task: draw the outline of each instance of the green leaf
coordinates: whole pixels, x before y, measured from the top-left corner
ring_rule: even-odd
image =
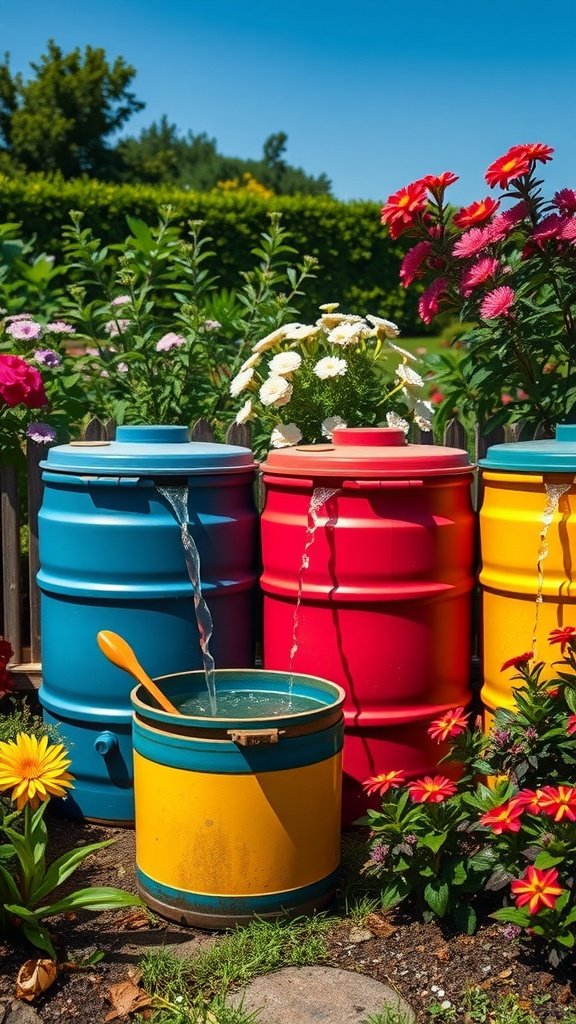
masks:
[[[527,928],[530,922],[530,918],[527,912],[518,908],[512,907],[506,907],[498,910],[488,915],[493,919],[515,924]]]
[[[47,929],[36,921],[22,920],[21,924],[21,928],[28,941],[37,948],[47,953],[54,960],[56,960],[56,953]]]
[[[450,890],[447,883],[436,878],[434,881],[429,883],[425,886],[423,895],[426,902],[437,917],[441,918],[445,915],[448,905]]]
[[[111,887],[97,887],[78,890],[57,902],[48,906],[36,908],[35,913],[39,919],[59,913],[80,909],[98,911],[133,906],[145,906],[140,898],[126,891]]]
[[[569,948],[573,948],[576,942],[576,938],[573,933],[569,932],[558,934],[557,932],[553,938],[560,944]]]
[[[566,857],[562,856],[553,856],[545,850],[539,853],[539,854],[534,862],[534,867],[541,869],[546,869],[563,863]]]
[[[112,839],[92,844],[70,851],[59,858],[51,864],[37,886],[30,892],[30,902],[37,904],[71,875],[86,858],[94,852],[110,845],[117,841]]]
[[[448,836],[447,832],[439,834],[420,837],[419,842],[422,845],[430,849],[434,853],[438,852],[445,842]]]
[[[469,935],[475,932],[477,925],[477,916],[473,907],[467,903],[458,901],[451,909],[451,916],[456,926],[462,931]]]
[[[10,872],[2,865],[0,865],[0,879],[4,883],[5,892],[9,895],[9,899],[16,901],[20,900],[21,894]],[[8,899],[4,899],[3,902],[8,902]]]

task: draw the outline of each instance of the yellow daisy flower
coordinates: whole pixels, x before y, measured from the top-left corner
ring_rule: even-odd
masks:
[[[43,802],[54,796],[62,797],[66,795],[66,789],[72,788],[73,776],[66,770],[71,762],[66,756],[66,752],[62,744],[50,745],[46,735],[39,739],[33,735],[19,733],[15,741],[0,741],[0,791],[12,789],[11,798],[16,801],[17,810],[22,810],[28,803],[33,811]]]

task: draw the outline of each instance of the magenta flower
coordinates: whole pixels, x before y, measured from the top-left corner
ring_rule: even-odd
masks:
[[[186,342],[185,338],[173,332],[168,332],[156,343],[156,351],[160,352],[165,351],[169,351],[174,348],[183,346]]]
[[[576,191],[569,188],[565,188],[558,191],[554,194],[552,202],[563,213],[576,213]]]
[[[60,355],[52,350],[48,349],[42,349],[36,351],[33,358],[38,363],[49,368],[54,368],[60,365],[62,361],[62,359]]]
[[[439,303],[439,299],[442,293],[445,292],[448,286],[448,280],[441,277],[432,282],[421,296],[418,305],[419,314],[422,320],[426,323],[430,323],[435,315],[438,313]]]
[[[495,242],[503,239],[509,234],[510,230],[522,222],[526,217],[528,213],[528,207],[525,201],[520,201],[505,211],[497,215],[487,227],[487,231],[490,237],[490,241]]]
[[[480,306],[480,316],[485,319],[491,319],[508,315],[515,299],[515,293],[512,288],[505,286],[501,286],[486,294]]]
[[[558,237],[559,233],[566,222],[565,218],[556,213],[553,213],[543,218],[531,234],[532,241],[539,244],[550,239]]]
[[[6,333],[16,340],[34,340],[40,337],[42,333],[42,328],[40,324],[33,320],[27,319],[19,319],[12,321],[6,329]]]
[[[48,444],[56,439],[56,432],[50,425],[40,422],[30,423],[26,431],[26,436],[30,439],[38,443]]]
[[[54,321],[46,325],[45,330],[47,333],[62,334],[71,334],[75,333],[75,328],[64,321]]]
[[[483,257],[474,264],[464,273],[461,283],[461,291],[464,296],[469,296],[476,287],[488,279],[494,276],[499,265],[498,260],[493,257]]]
[[[480,228],[472,228],[465,232],[455,244],[452,251],[453,255],[458,258],[468,258],[476,255],[484,249],[492,240],[490,232],[490,225]]]
[[[430,242],[426,241],[421,241],[411,248],[405,255],[400,268],[400,279],[403,287],[407,288],[414,280],[418,276],[418,272],[422,264],[430,252],[431,246]]]

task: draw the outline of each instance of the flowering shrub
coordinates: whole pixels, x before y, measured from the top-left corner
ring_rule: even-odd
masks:
[[[14,653],[12,646],[6,639],[0,636],[0,699],[10,693],[13,687],[12,679],[7,669],[7,665]]]
[[[119,907],[141,905],[140,899],[125,891],[108,887],[87,887],[51,901],[52,892],[78,868],[89,855],[111,844],[115,840],[106,840],[73,850],[47,865],[45,859],[48,835],[44,814],[52,796],[64,797],[73,784],[73,778],[67,770],[70,764],[62,744],[50,744],[47,735],[41,737],[20,733],[14,741],[0,742],[0,792],[11,790],[12,799],[16,804],[16,812],[6,813],[0,805],[0,831],[7,841],[0,845],[0,935],[7,936],[18,930],[34,945],[55,959],[56,955],[51,937],[44,923],[48,917],[81,909],[104,910]],[[20,832],[14,825],[23,811],[23,828]]]
[[[508,420],[524,420],[551,432],[555,423],[576,413],[576,390],[571,369],[572,352],[576,341],[576,191],[567,187],[556,192],[551,200],[543,199],[537,166],[552,159],[553,149],[545,144],[516,145],[488,167],[484,178],[490,189],[500,188],[501,194],[495,197],[489,195],[457,211],[446,202],[446,189],[459,179],[452,172],[422,177],[389,197],[380,214],[394,240],[403,234],[415,241],[404,257],[399,275],[405,289],[420,280],[425,286],[419,301],[420,319],[429,324],[441,313],[452,312],[476,325],[460,338],[464,354],[457,364],[448,357],[439,357],[437,384],[445,400],[442,410],[445,417],[458,405],[488,419],[487,431]]]
[[[462,774],[457,782],[441,775],[406,783],[403,773],[393,769],[366,781],[366,792],[382,794],[381,810],[370,810],[363,821],[370,826],[370,856],[363,870],[382,879],[382,904],[386,909],[411,896],[427,917],[450,918],[460,927],[471,932],[476,926],[479,895],[489,893],[495,901],[500,893],[506,904],[491,915],[506,924],[507,934],[524,935],[545,943],[551,964],[557,963],[576,946],[576,627],[568,626],[551,632],[549,643],[559,644],[562,655],[557,680],[541,681],[543,662],[531,666],[531,651],[507,660],[502,670],[515,669],[520,685],[513,690],[515,709],[498,709],[488,736],[469,728],[464,708],[452,709],[430,725],[429,736],[450,746],[442,761],[459,764]],[[490,787],[478,780],[485,773],[493,778]]]
[[[431,404],[424,399],[424,380],[409,364],[416,358],[395,343],[399,330],[395,324],[383,318],[340,313],[336,303],[320,306],[320,316],[314,324],[288,323],[258,340],[230,384],[230,394],[243,402],[236,416],[237,423],[254,420],[256,424],[256,450],[328,440],[336,426],[369,426],[381,423],[409,429],[408,417],[425,430],[431,430]]]

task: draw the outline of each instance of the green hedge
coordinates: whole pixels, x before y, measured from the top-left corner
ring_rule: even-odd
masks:
[[[172,204],[184,224],[189,219],[203,219],[218,257],[220,284],[228,289],[237,285],[239,272],[247,269],[254,263],[250,251],[257,243],[259,234],[267,227],[267,212],[278,209],[300,255],[315,255],[322,266],[315,281],[309,282],[302,316],[314,318],[320,302],[339,301],[344,311],[382,315],[397,322],[406,336],[422,332],[413,291],[405,292],[398,284],[399,263],[406,247],[387,238],[379,219],[379,204],[365,201],[341,202],[326,196],[277,197],[268,200],[245,193],[194,193],[161,186],[115,185],[89,179],[68,181],[33,174],[22,179],[0,176],[0,222],[19,222],[24,237],[36,236],[36,248],[59,257],[62,249],[62,225],[68,222],[70,209],[84,210],[86,223],[106,244],[121,241],[127,236],[126,214],[154,224],[159,204]]]

